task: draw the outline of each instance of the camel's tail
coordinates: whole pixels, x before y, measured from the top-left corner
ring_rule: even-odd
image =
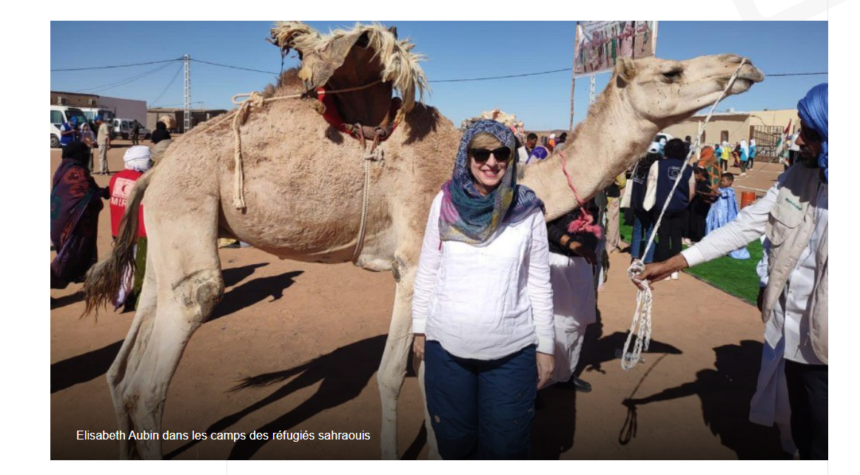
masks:
[[[84,290],[86,306],[82,317],[95,310],[97,315],[99,307],[106,307],[118,293],[122,284],[128,268],[133,275],[136,265],[134,246],[137,240],[139,224],[139,208],[146,190],[158,168],[154,168],[136,181],[130,193],[125,211],[121,220],[118,234],[111,254],[105,259],[97,263],[87,272]]]

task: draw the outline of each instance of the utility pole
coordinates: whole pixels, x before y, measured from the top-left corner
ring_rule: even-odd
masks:
[[[575,94],[576,65],[576,53],[577,51],[576,46],[578,41],[579,27],[578,29],[578,22],[575,28],[574,51],[572,69],[571,101],[570,110],[570,120],[569,127],[568,131],[572,133],[574,124]]]
[[[593,104],[595,102],[596,98],[596,83],[595,85],[596,79],[595,81],[596,74],[592,74],[590,77],[590,100],[589,104]]]
[[[190,68],[190,56],[186,53],[184,56],[184,102],[184,120],[183,133],[187,133],[191,128],[191,91]]]

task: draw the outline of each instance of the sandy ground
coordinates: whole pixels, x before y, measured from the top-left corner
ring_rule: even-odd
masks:
[[[350,264],[326,265],[281,261],[253,248],[220,250],[227,291],[214,316],[191,339],[168,392],[162,430],[178,432],[369,432],[370,441],[243,441],[164,441],[168,459],[379,459],[380,405],[375,373],[382,353],[392,307],[394,286],[392,276],[359,270]],[[635,302],[635,289],[625,277],[628,254],[612,254],[608,285],[599,296],[600,323],[591,327],[583,351],[584,377],[595,389],[587,395],[553,387],[541,392],[545,407],[537,412],[533,433],[534,458],[567,459],[768,459],[781,457],[777,431],[748,423],[747,416],[759,366],[763,328],[757,309],[688,276],[656,286],[652,345],[642,364],[628,373],[622,370],[615,352],[623,346]],[[122,343],[133,315],[102,311],[98,319],[78,319],[83,309],[79,284],[50,294],[61,301],[51,314],[51,455],[53,459],[117,459],[117,441],[75,441],[77,430],[114,431],[117,427],[104,375]],[[411,373],[404,383],[399,406],[399,450],[404,458],[426,458],[421,398],[416,379]],[[760,166],[735,184],[765,189],[777,176],[780,165]],[[104,256],[110,249],[109,209],[106,202],[100,219],[99,252]],[[111,170],[121,170],[125,141],[109,152]],[[241,389],[232,389],[251,376],[261,384]],[[51,173],[60,163],[60,151],[51,150]],[[638,401],[632,410],[622,403],[628,397]],[[109,177],[95,176],[97,182],[106,187]]]

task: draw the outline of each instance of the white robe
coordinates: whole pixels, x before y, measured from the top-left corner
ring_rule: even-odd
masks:
[[[586,327],[590,324],[596,322],[596,304],[594,286],[593,267],[583,258],[572,258],[551,252],[549,256],[550,276],[553,292],[555,335],[555,367],[551,383],[568,381],[574,373],[577,367]]]

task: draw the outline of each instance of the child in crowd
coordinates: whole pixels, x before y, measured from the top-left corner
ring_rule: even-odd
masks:
[[[720,182],[720,195],[715,202],[710,208],[707,218],[707,235],[730,222],[734,220],[739,212],[735,193],[733,189],[734,175],[731,173],[723,173]],[[751,258],[745,246],[730,253],[730,257],[742,260]]]

